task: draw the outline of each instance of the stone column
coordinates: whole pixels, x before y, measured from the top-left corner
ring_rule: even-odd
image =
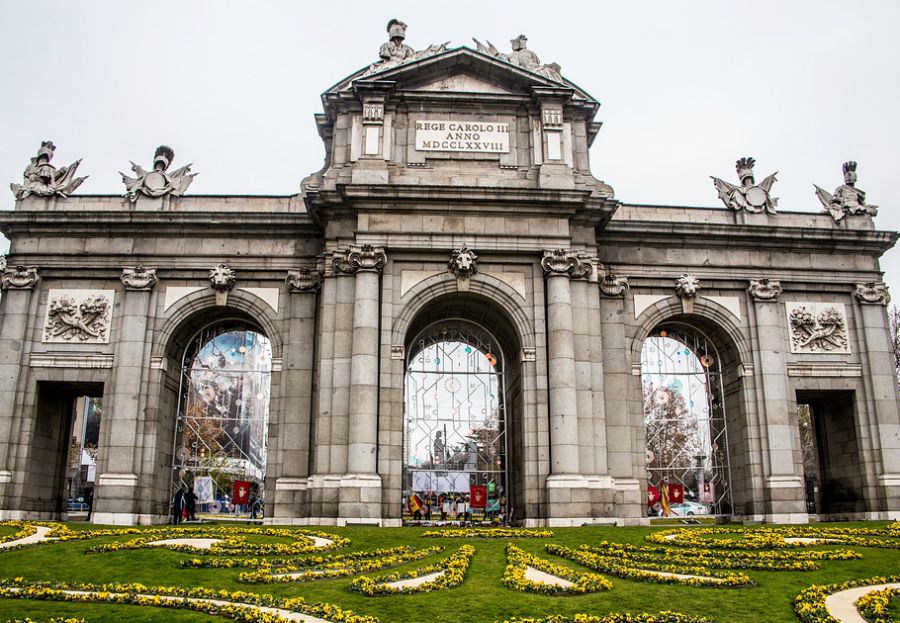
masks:
[[[16,397],[20,381],[20,373],[26,370],[22,363],[23,354],[30,314],[32,292],[39,280],[37,268],[20,266],[5,271],[6,259],[0,255],[0,288],[3,292],[0,307],[3,311],[0,326],[0,441],[0,495],[0,520],[18,518],[10,512],[16,504],[11,498],[12,481],[22,482],[24,474],[14,474],[14,457],[12,452],[19,440],[17,434],[14,439],[12,427],[16,408]]]
[[[348,432],[348,448],[347,471],[341,481],[339,516],[339,523],[364,521],[370,523],[381,522],[381,479],[377,472],[379,350],[379,324],[380,274],[388,259],[382,247],[363,246],[351,246],[346,256],[344,272],[353,272],[356,276],[353,322],[352,355],[350,373],[350,414]]]
[[[541,264],[545,273],[546,281],[548,342],[550,441],[551,472],[546,481],[549,505],[548,516],[551,525],[579,525],[590,517],[590,497],[587,480],[580,474],[579,459],[579,438],[573,315],[570,277],[584,277],[591,271],[591,265],[582,261],[574,251],[560,249],[545,252]]]
[[[790,395],[787,377],[786,354],[789,350],[787,332],[781,306],[777,300],[782,291],[780,283],[774,279],[751,280],[748,291],[753,303],[751,312],[756,320],[750,324],[755,327],[757,340],[754,363],[757,373],[757,406],[765,441],[765,454],[762,458],[765,481],[765,497],[763,509],[766,521],[784,523],[808,523],[801,463],[796,463],[793,441],[798,435],[790,415],[796,399]]]
[[[875,450],[877,479],[874,483],[878,498],[868,503],[869,519],[900,519],[900,413],[898,409],[898,396],[888,320],[885,309],[891,299],[885,283],[869,282],[856,285],[855,296],[859,304],[859,320],[863,337],[861,348],[865,348],[862,356],[868,371],[870,404],[874,407],[869,419],[870,445]]]
[[[286,283],[290,295],[286,307],[285,335],[281,376],[282,404],[281,417],[277,427],[270,426],[269,461],[271,467],[267,469],[267,481],[273,482],[271,504],[267,510],[267,523],[282,524],[307,523],[309,515],[308,483],[310,450],[311,409],[315,344],[317,294],[321,281],[319,272],[314,266],[288,271]]]
[[[124,291],[119,312],[119,334],[116,342],[115,363],[109,387],[104,388],[101,434],[98,446],[98,473],[94,496],[94,511],[91,519],[93,523],[129,525],[150,522],[151,517],[140,521],[137,515],[137,489],[141,482],[139,449],[143,444],[140,434],[143,418],[140,402],[142,379],[145,362],[146,336],[152,289],[157,285],[156,268],[125,267],[121,276]],[[149,479],[156,474],[146,474]]]

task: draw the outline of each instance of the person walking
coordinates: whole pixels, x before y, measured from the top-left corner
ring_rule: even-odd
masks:
[[[188,488],[185,494],[186,514],[186,521],[196,521],[196,508],[197,498],[196,494],[192,488]]]
[[[172,507],[173,525],[177,525],[181,522],[183,513],[185,509],[186,497],[183,489],[179,487],[176,490],[173,496],[172,503]]]

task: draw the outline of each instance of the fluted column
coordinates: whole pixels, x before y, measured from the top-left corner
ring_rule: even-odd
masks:
[[[347,472],[341,482],[339,515],[342,520],[381,520],[381,480],[377,473],[379,320],[380,274],[388,260],[383,248],[370,245],[351,246],[342,262],[341,271],[355,273],[355,298],[353,324],[352,354],[350,372],[350,411],[349,415]]]
[[[572,296],[570,278],[586,276],[592,269],[591,265],[581,260],[575,251],[560,249],[545,252],[541,263],[546,279],[548,342],[548,370],[551,472],[547,480],[550,521],[561,526],[587,517],[590,513],[590,502],[586,479],[580,474],[578,413]]]

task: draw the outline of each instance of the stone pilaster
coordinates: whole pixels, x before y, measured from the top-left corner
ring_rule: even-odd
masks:
[[[284,352],[281,376],[281,417],[274,428],[270,422],[269,449],[269,469],[267,475],[267,490],[274,491],[274,495],[270,495],[270,505],[266,512],[267,522],[277,524],[307,522],[310,512],[308,493],[311,417],[316,320],[317,294],[321,284],[320,273],[314,266],[288,272],[286,283],[290,295],[286,308]]]
[[[381,479],[377,472],[378,417],[379,325],[380,275],[388,259],[383,248],[370,245],[350,246],[345,259],[345,272],[355,272],[355,301],[353,315],[352,354],[350,373],[350,413],[348,433],[347,471],[341,480],[339,518],[339,523],[363,521],[368,522],[380,522],[382,517],[381,508]]]
[[[130,268],[125,267],[121,276],[124,289],[119,315],[119,334],[117,340],[111,386],[104,391],[101,433],[98,449],[98,473],[94,495],[94,510],[91,519],[94,524],[138,524],[138,488],[143,476],[153,478],[155,474],[141,475],[140,450],[144,443],[141,433],[143,426],[142,392],[144,367],[146,360],[146,338],[152,291],[157,282],[155,269],[142,267]]]
[[[546,482],[549,503],[548,518],[550,525],[578,525],[590,519],[590,497],[587,480],[580,472],[579,453],[578,402],[574,342],[574,322],[570,278],[588,275],[592,267],[579,258],[576,252],[562,249],[545,252],[541,263],[546,276],[548,343],[550,440],[551,470]]]
[[[18,435],[13,436],[13,422],[16,411],[16,399],[21,373],[26,371],[23,360],[33,290],[39,280],[36,268],[17,267],[3,272],[0,282],[3,291],[0,305],[3,320],[0,324],[0,441],[0,490],[0,519],[18,518],[10,514],[14,502],[11,498],[13,481],[21,483],[25,474],[15,474],[14,451],[18,442]],[[29,269],[33,277],[25,278]]]
[[[756,346],[754,353],[754,366],[757,372],[757,409],[765,435],[763,450],[764,502],[763,514],[766,521],[776,523],[808,523],[802,468],[802,464],[794,460],[800,453],[795,453],[794,442],[799,440],[796,423],[791,420],[791,409],[796,400],[790,393],[788,384],[786,354],[789,350],[782,308],[778,301],[782,288],[778,281],[769,279],[751,281],[748,290],[752,303],[751,318],[755,318]]]
[[[885,310],[891,298],[884,283],[857,284],[854,294],[858,304],[858,315],[864,346],[862,346],[864,362],[867,369],[868,391],[871,404],[871,419],[867,428],[871,437],[870,443],[876,457],[881,457],[875,466],[876,476],[875,487],[877,498],[869,503],[869,519],[900,519],[900,417],[895,369],[893,365],[889,324]]]

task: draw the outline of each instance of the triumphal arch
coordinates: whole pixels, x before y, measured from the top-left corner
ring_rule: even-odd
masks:
[[[529,49],[524,35],[513,39],[509,53],[477,40],[473,48],[436,45],[417,50],[405,43],[406,25],[393,19],[375,61],[326,90],[316,119],[326,161],[292,196],[204,196],[191,194],[191,165],[174,168],[175,150],[160,146],[148,168],[133,164],[119,196],[77,195],[79,164],[56,168],[53,143],[44,142],[13,190],[16,205],[0,219],[12,249],[3,261],[0,342],[0,512],[4,518],[56,518],[91,509],[93,522],[125,524],[167,521],[179,491],[193,497],[199,514],[251,514],[271,523],[330,524],[473,520],[543,525],[634,524],[656,514],[706,514],[732,520],[802,522],[817,518],[884,518],[900,516],[900,439],[897,392],[879,258],[898,238],[874,227],[876,209],[856,185],[857,163],[843,164],[844,181],[834,193],[811,187],[810,202],[821,202],[822,212],[792,212],[777,204],[775,175],[755,177],[753,158],[737,159],[736,174],[713,178],[709,193],[721,208],[629,204],[590,170],[589,151],[600,130],[598,101]]]

